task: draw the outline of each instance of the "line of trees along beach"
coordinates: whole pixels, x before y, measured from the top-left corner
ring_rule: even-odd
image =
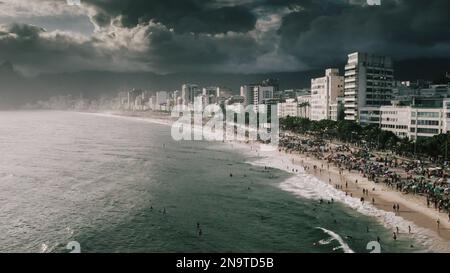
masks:
[[[431,138],[418,138],[416,142],[406,138],[400,138],[392,132],[383,130],[376,125],[362,126],[352,121],[343,120],[339,121],[326,120],[318,121],[313,121],[309,119],[296,117],[288,117],[280,120],[280,125],[282,130],[300,134],[307,134],[321,139],[333,141],[333,140],[356,145],[370,149],[387,151],[391,151],[400,155],[413,157],[418,156],[430,157],[435,161],[448,161],[450,156],[450,138],[449,134],[443,134],[435,136]]]

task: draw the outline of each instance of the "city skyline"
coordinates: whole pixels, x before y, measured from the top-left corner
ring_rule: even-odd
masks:
[[[66,0],[18,1],[4,0],[0,4],[0,109],[7,109],[59,95],[69,95],[96,98],[135,88],[150,90],[177,90],[183,83],[192,82],[204,86],[216,85],[230,87],[237,95],[242,84],[259,82],[267,78],[278,78],[282,89],[309,88],[311,78],[321,77],[325,68],[334,67],[344,70],[348,54],[355,51],[392,57],[395,63],[396,79],[406,81],[421,79],[434,80],[450,69],[450,41],[447,26],[449,22],[445,12],[449,7],[449,1],[407,1],[385,0],[379,5],[369,5],[364,1],[330,0],[313,1],[307,0],[202,1],[198,0],[173,1],[109,1],[82,0],[79,5],[68,5]]]

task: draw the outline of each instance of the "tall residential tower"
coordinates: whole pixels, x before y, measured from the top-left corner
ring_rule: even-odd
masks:
[[[357,52],[348,55],[348,62],[345,68],[345,119],[355,121],[363,124],[380,124],[379,116],[376,109],[381,106],[390,105],[392,99],[392,95],[394,79],[394,73],[393,62],[390,57],[380,56]]]
[[[337,107],[338,103],[338,98],[343,97],[344,93],[344,77],[339,75],[339,69],[327,69],[325,77],[317,78],[311,80],[311,120],[319,121],[325,119],[337,119],[335,113],[332,118],[332,107]]]

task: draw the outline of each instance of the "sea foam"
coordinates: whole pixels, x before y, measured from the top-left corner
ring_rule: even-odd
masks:
[[[286,156],[275,152],[263,152],[263,149],[257,152],[253,151],[249,151],[249,146],[243,144],[240,150],[253,159],[248,161],[249,164],[262,167],[271,167],[294,174],[279,184],[280,189],[291,193],[299,197],[312,200],[321,200],[319,199],[329,200],[334,199],[334,201],[340,202],[362,214],[372,217],[378,220],[385,228],[394,230],[398,227],[401,233],[409,234],[409,226],[415,232],[409,236],[430,251],[437,252],[450,252],[450,248],[449,244],[437,235],[434,231],[420,227],[392,212],[385,211],[377,208],[369,203],[362,203],[359,199],[348,196],[343,192],[335,188],[331,185],[306,172],[303,168],[298,165],[293,164],[291,160]],[[258,158],[254,159],[257,154]]]

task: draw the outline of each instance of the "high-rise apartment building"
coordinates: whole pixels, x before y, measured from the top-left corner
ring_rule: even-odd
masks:
[[[363,108],[373,108],[390,105],[392,98],[394,75],[393,61],[390,57],[380,56],[357,52],[348,55],[348,62],[345,68],[345,119],[355,121],[364,124],[380,124],[380,118],[372,115],[366,119],[361,114]]]
[[[192,84],[184,84],[182,87],[182,96],[183,104],[187,105],[189,104],[193,104],[196,97],[200,96],[202,95],[202,91],[199,87],[198,85]]]
[[[337,106],[338,102],[338,98],[344,96],[344,77],[339,75],[339,69],[327,69],[324,77],[313,79],[311,81],[311,120],[319,121],[326,119],[332,119],[332,109],[335,109],[331,106]]]

